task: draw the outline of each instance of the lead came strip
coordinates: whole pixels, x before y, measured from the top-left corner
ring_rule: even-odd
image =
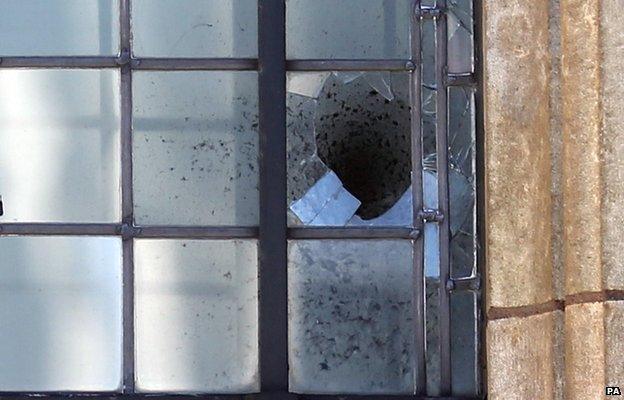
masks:
[[[120,0],[120,31],[121,55],[117,63],[121,66],[121,162],[122,224],[120,232],[122,236],[123,284],[123,393],[134,393],[135,381],[134,342],[134,242],[132,237],[134,220],[133,213],[132,178],[132,73],[129,63],[131,55],[131,41],[130,8],[129,0]]]
[[[413,227],[421,232],[423,228],[423,222],[420,216],[423,205],[422,160],[421,76],[421,33],[420,0],[414,0],[412,7],[412,16],[410,26],[410,43],[412,60],[411,64],[413,68],[410,79],[411,127],[412,196],[413,200],[412,205]],[[418,354],[414,368],[416,375],[416,394],[425,394],[426,390],[425,329],[424,300],[424,239],[421,234],[413,243],[414,253],[414,297],[413,301],[415,313],[414,318],[414,329],[415,347]]]
[[[447,102],[447,17],[445,13],[440,13],[435,16],[437,44],[436,63],[437,111],[436,129],[437,157],[438,194],[440,212],[445,216],[449,215],[448,143]],[[451,345],[450,324],[450,296],[445,284],[448,280],[450,275],[450,229],[449,218],[444,218],[439,224],[440,253],[439,258],[440,277],[439,294],[439,313],[438,318],[440,341],[440,396],[450,395],[452,391],[451,384],[451,358],[450,349]],[[437,0],[437,8],[446,9],[446,0]]]

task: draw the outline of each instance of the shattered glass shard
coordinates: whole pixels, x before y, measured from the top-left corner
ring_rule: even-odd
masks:
[[[332,171],[325,174],[302,198],[292,203],[290,208],[299,218],[303,223],[307,225],[344,226],[357,210],[361,203],[345,189],[337,175]]]
[[[287,76],[287,92],[317,99],[327,79],[331,73],[327,72],[322,72],[318,73],[314,72],[303,72],[305,73],[289,74]]]
[[[353,81],[364,74],[363,72],[345,71],[336,71],[335,73],[334,71],[334,76],[343,84],[345,84],[349,83]]]
[[[369,85],[383,96],[386,100],[391,101],[395,99],[394,94],[390,86],[390,78],[389,73],[369,73],[364,75],[364,78]]]
[[[396,203],[386,212],[378,217],[367,220],[364,220],[357,215],[353,216],[348,225],[359,226],[412,226],[412,218],[413,213],[412,206],[412,191],[410,186]]]

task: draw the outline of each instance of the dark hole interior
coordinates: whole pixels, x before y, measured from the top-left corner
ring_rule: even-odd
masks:
[[[372,87],[363,76],[347,84],[342,83],[333,75],[326,83],[319,98],[315,118],[317,148],[320,159],[340,177],[346,189],[362,202],[356,214],[365,220],[380,216],[390,209],[408,188],[411,182],[410,115],[407,77],[399,76],[391,78],[395,98],[389,100]]]

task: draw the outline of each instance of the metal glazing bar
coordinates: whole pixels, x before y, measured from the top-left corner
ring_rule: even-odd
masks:
[[[461,86],[474,87],[477,83],[475,75],[471,73],[465,74],[453,74],[449,73],[446,78],[445,84],[448,88],[448,86]]]
[[[133,202],[132,179],[132,81],[132,72],[129,64],[127,62],[121,68],[121,86],[120,90],[121,96],[121,179],[122,213],[122,222],[129,225],[133,225]],[[125,55],[131,54],[130,25],[130,21],[129,0],[121,0],[120,3],[121,14],[120,18],[121,34],[121,53]]]
[[[101,236],[118,235],[120,224],[102,224],[94,223],[90,224],[54,223],[4,223],[0,225],[0,235],[38,235],[53,236],[70,235]]]
[[[144,227],[136,227],[137,232],[133,237],[142,238],[163,238],[161,237],[172,238],[199,239],[238,239],[247,238],[249,239],[258,237],[258,227],[201,227],[179,226],[146,226]]]
[[[258,60],[251,58],[134,58],[125,50],[116,57],[92,57],[70,56],[38,57],[8,57],[0,58],[0,68],[87,68],[91,69],[110,68],[117,68],[121,66],[129,65],[131,69],[140,70],[159,70],[163,71],[172,70],[258,70]],[[294,71],[413,71],[414,65],[412,60],[389,59],[385,60],[353,60],[320,59],[316,60],[293,60],[287,61],[287,70]]]
[[[479,274],[470,277],[454,278],[448,278],[446,285],[447,290],[452,291],[476,291],[480,290],[481,286],[481,278]]]
[[[436,131],[437,155],[437,165],[439,209],[443,216],[449,216],[448,142],[447,103],[447,90],[445,84],[447,76],[447,19],[444,13],[435,16],[436,26],[436,61],[435,72],[437,92],[437,108]],[[450,229],[449,218],[445,218],[439,222],[439,268],[440,276],[438,317],[439,333],[440,377],[440,395],[451,395],[451,358],[450,349],[451,345],[450,326],[450,296],[445,284],[449,280],[450,264]],[[437,0],[437,5],[443,10],[446,6],[446,0]]]
[[[287,70],[292,71],[406,71],[410,71],[414,69],[414,62],[411,60],[389,59],[385,60],[364,60],[330,59],[322,60],[291,60],[287,61]]]
[[[286,170],[286,81],[285,0],[260,0],[258,4],[259,103],[260,177],[259,182],[260,196],[259,243],[259,320],[260,384],[261,392],[288,392],[288,339],[287,292],[287,257]]]
[[[258,64],[257,59],[229,59],[215,58],[211,59],[207,58],[201,59],[178,59],[156,58],[143,58],[141,59],[133,59],[130,61],[133,69],[142,70],[233,70],[238,71],[257,70]]]
[[[132,226],[134,221],[133,213],[132,174],[132,72],[128,61],[132,53],[131,46],[130,0],[120,0],[120,31],[121,55],[118,63],[121,67],[121,167],[121,183],[122,235],[128,230],[123,228]],[[123,235],[122,247],[123,263],[123,382],[122,393],[134,393],[135,366],[134,361],[134,245],[132,236]]]
[[[258,227],[202,226],[133,226],[126,224],[70,223],[5,223],[0,225],[0,235],[58,236],[121,236],[128,239],[135,238],[165,238],[172,239],[177,238],[200,239],[219,239],[256,238],[258,234]]]
[[[474,74],[448,74],[446,80],[445,84],[448,88],[448,86],[455,86],[476,87],[477,81]]]
[[[228,239],[257,238],[259,229],[255,227],[219,226],[156,226],[152,225],[144,226],[135,226],[124,224],[70,223],[6,223],[0,225],[0,235],[30,235],[61,236],[65,235],[120,236],[131,238],[165,238],[172,239],[176,238],[199,239]],[[293,239],[374,239],[378,238],[417,239],[420,234],[420,230],[404,227],[293,227],[288,229],[288,238]]]
[[[420,9],[418,10],[420,18],[436,18],[446,12],[446,11],[445,7],[438,3],[437,6],[433,7],[428,6],[424,7],[420,7]]]
[[[6,57],[0,58],[0,68],[108,68],[119,67],[119,57],[82,57],[73,56],[69,57]]]
[[[46,57],[8,57],[0,58],[0,68],[87,68],[91,69],[112,68],[129,65],[131,69],[146,70],[257,70],[257,60],[244,58],[240,59],[234,58],[230,59],[216,58],[131,58],[127,49],[123,49],[118,57],[88,57],[68,56]]]
[[[421,232],[423,228],[423,220],[419,217],[423,206],[422,147],[421,90],[421,33],[420,0],[414,0],[412,6],[412,14],[410,20],[410,44],[412,60],[416,60],[410,78],[411,126],[411,158],[412,170],[411,181],[413,204],[413,227]],[[425,327],[424,304],[424,243],[422,235],[413,240],[413,281],[414,337],[416,352],[414,369],[416,378],[416,394],[424,394],[426,390]]]
[[[412,239],[417,240],[420,235],[420,231],[416,229],[397,227],[396,228],[390,227],[386,228],[382,227],[292,227],[288,229],[288,238],[291,239]]]
[[[0,235],[60,236],[121,236],[127,238],[165,238],[172,239],[177,238],[200,239],[219,239],[256,238],[258,234],[258,227],[201,226],[135,226],[124,224],[76,223],[5,223],[0,225]]]

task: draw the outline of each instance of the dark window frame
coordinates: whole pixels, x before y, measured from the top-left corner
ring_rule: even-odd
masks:
[[[475,74],[448,74],[446,67],[446,0],[438,0],[435,8],[422,7],[419,0],[413,0],[411,24],[411,60],[286,60],[285,0],[258,0],[258,58],[133,58],[132,53],[130,0],[120,0],[120,55],[116,57],[7,57],[0,60],[0,68],[42,68],[119,69],[121,74],[121,222],[108,224],[82,223],[0,223],[0,235],[92,235],[121,237],[123,246],[123,387],[121,392],[71,393],[0,393],[1,398],[19,398],[44,395],[68,398],[139,398],[166,399],[197,397],[204,399],[427,399],[424,342],[423,223],[438,223],[440,228],[440,279],[443,284],[439,292],[440,359],[440,394],[449,397],[451,392],[450,292],[463,290],[480,291],[480,277],[454,280],[449,275],[449,206],[447,148],[447,87],[452,86],[473,87],[476,99],[478,216],[482,216],[483,180],[481,91],[477,83],[481,82],[479,41],[475,40]],[[375,395],[301,395],[288,392],[287,239],[345,239],[397,238],[412,240],[414,247],[414,289],[416,347],[420,349],[416,366],[418,394],[405,396]],[[257,71],[259,82],[259,105],[260,215],[258,227],[204,226],[138,226],[134,224],[132,182],[132,72],[136,70],[174,71]],[[410,73],[412,152],[412,175],[414,228],[393,227],[287,227],[286,202],[286,71],[360,71],[401,71]],[[229,395],[206,394],[194,396],[134,393],[134,265],[133,242],[135,238],[241,239],[258,238],[260,374],[261,392],[257,394]],[[437,18],[436,83],[438,88],[436,134],[440,210],[423,210],[421,143],[421,21],[428,18]],[[481,0],[474,0],[475,20],[475,37],[479,37]],[[479,238],[478,265],[483,266],[483,242]],[[482,238],[482,223],[479,219],[479,237]],[[481,331],[484,324],[479,321]]]

